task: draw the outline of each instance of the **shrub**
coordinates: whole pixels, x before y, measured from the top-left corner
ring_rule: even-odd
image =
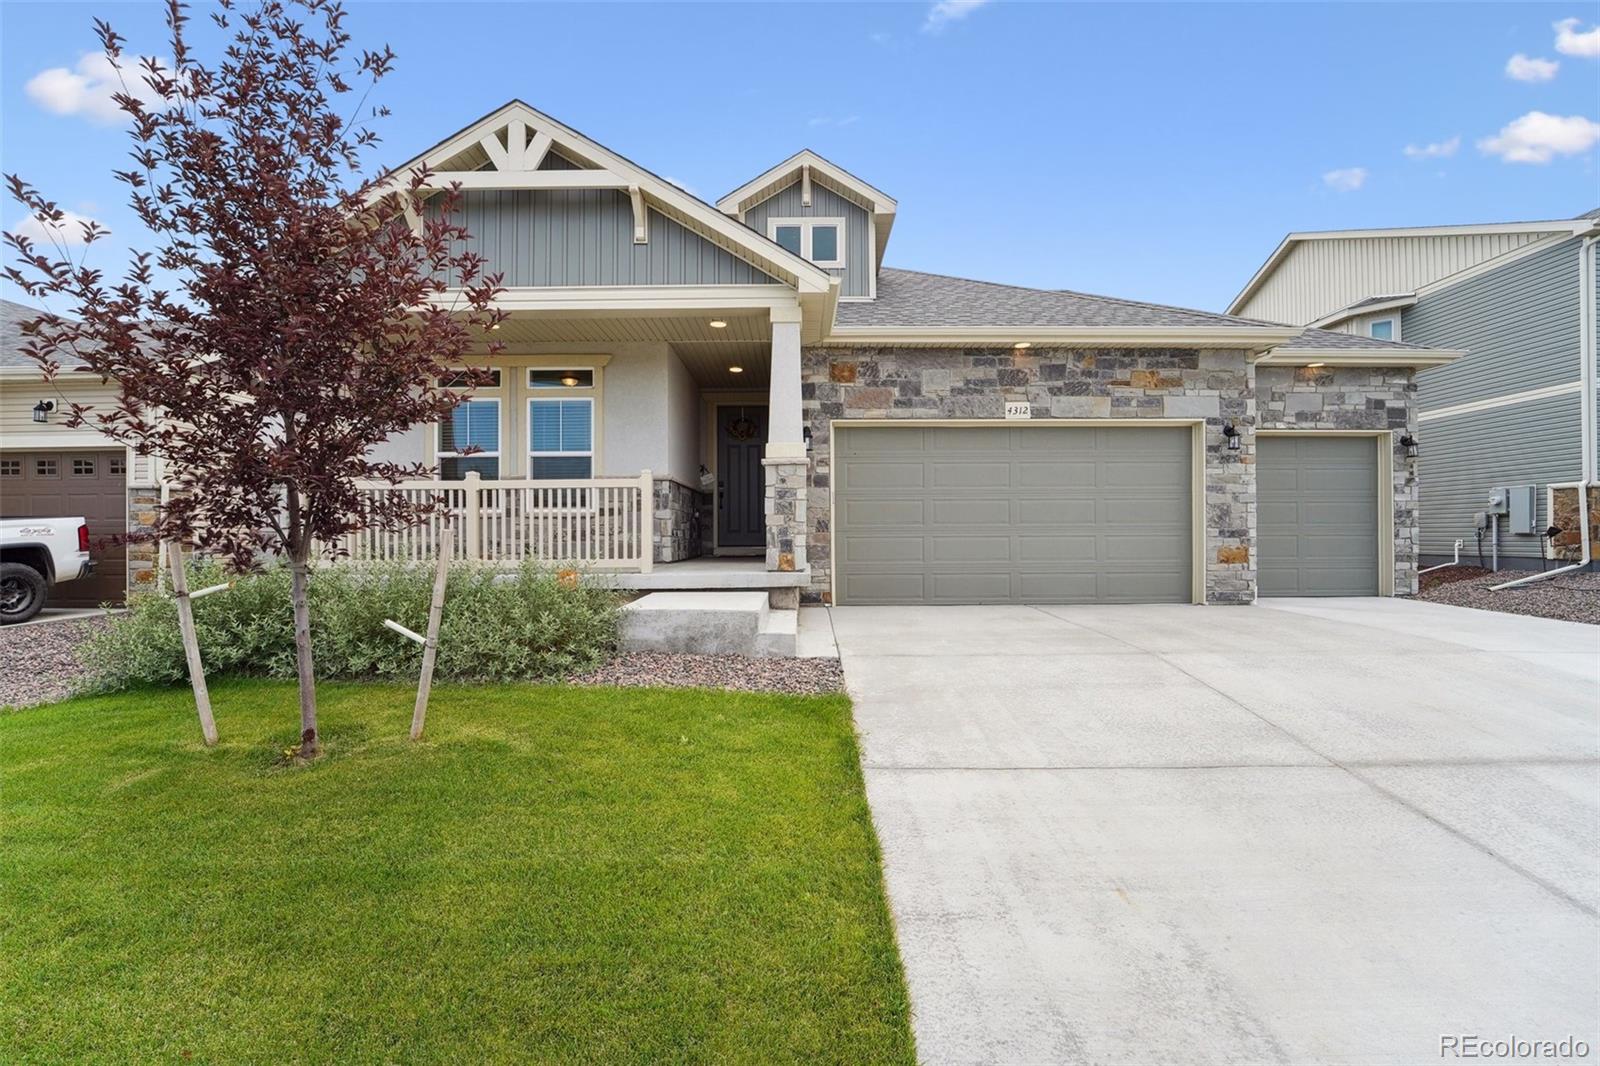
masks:
[[[555,571],[529,563],[512,572],[470,565],[453,567],[448,581],[436,675],[441,680],[498,681],[551,679],[599,665],[616,648],[618,595],[612,591],[561,580]],[[309,590],[318,678],[327,680],[416,679],[422,649],[382,625],[388,617],[421,633],[425,628],[433,578],[432,567],[399,564],[378,566],[340,565],[316,571]],[[295,667],[288,569],[275,566],[234,578],[234,589],[194,601],[196,628],[208,677],[261,676],[293,680]],[[187,673],[174,602],[166,593],[147,589],[130,596],[128,609],[88,641],[81,652],[91,691],[186,682]],[[219,563],[199,560],[188,567],[191,590],[229,580]]]

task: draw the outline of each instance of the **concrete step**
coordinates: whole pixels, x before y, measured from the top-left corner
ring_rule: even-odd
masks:
[[[767,591],[738,591],[685,592],[677,591],[650,593],[622,607],[620,618],[620,638],[622,651],[703,654],[726,654],[765,657],[793,657],[796,652],[799,613],[794,610],[771,610]]]
[[[797,655],[799,611],[794,609],[770,609],[765,622],[757,634],[753,654],[758,657],[789,658]]]

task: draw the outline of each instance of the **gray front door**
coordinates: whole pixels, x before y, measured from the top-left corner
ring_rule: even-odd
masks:
[[[1262,436],[1257,440],[1258,546],[1258,587],[1260,596],[1370,596],[1379,594],[1377,447],[1372,437]]]
[[[767,406],[720,406],[716,408],[718,460],[717,548],[765,547],[764,476],[761,462],[767,437]]]
[[[834,590],[840,604],[1188,602],[1192,595],[1191,431],[1186,427],[941,426],[933,422],[891,427],[856,427],[835,423]]]

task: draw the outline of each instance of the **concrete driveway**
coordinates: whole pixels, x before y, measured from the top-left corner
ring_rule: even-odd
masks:
[[[836,608],[830,613],[862,737],[866,781],[911,990],[920,1055],[933,1063],[1409,1063],[1441,1061],[1441,1037],[1581,1039],[1600,1057],[1600,629],[1400,600],[1279,600],[1249,608],[1105,607]]]

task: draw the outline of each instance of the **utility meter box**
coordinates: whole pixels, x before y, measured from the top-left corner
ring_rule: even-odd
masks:
[[[1503,487],[1496,487],[1491,490],[1487,500],[1486,513],[1492,515],[1505,517],[1509,514],[1509,490]]]
[[[1504,489],[1508,499],[1509,515],[1509,533],[1532,535],[1538,532],[1537,519],[1538,515],[1536,485],[1519,485]]]

